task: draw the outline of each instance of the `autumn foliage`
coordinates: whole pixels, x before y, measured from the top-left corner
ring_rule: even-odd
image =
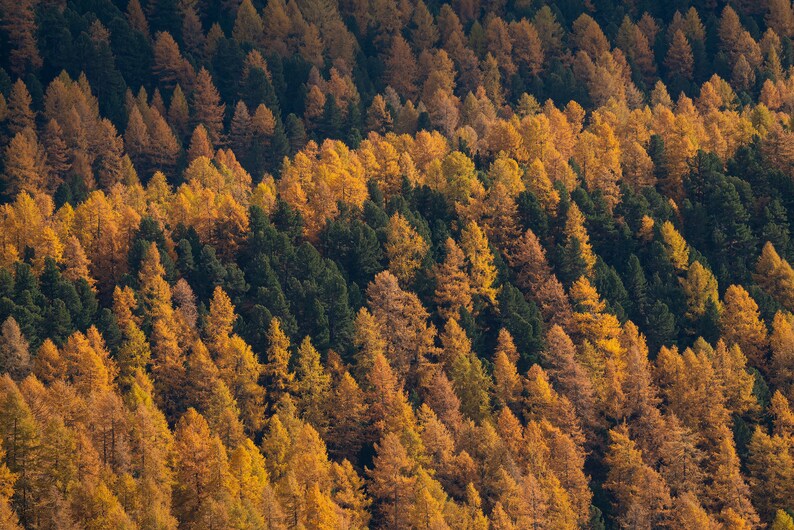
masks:
[[[0,0],[0,529],[602,529],[793,529],[794,517],[794,199],[794,9],[788,0],[661,2],[647,0],[478,2],[257,0],[231,2]]]

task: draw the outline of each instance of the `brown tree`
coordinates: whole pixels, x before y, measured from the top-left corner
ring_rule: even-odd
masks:
[[[391,48],[386,61],[386,83],[390,86],[406,99],[413,99],[416,95],[418,90],[416,84],[418,74],[416,59],[408,44],[402,36],[398,35],[392,40]]]
[[[48,170],[46,166],[46,156],[38,141],[36,134],[32,129],[26,128],[14,136],[5,150],[5,170],[3,176],[7,194],[12,197],[21,192],[25,192],[33,194],[44,189],[48,174]]]
[[[517,270],[518,287],[529,292],[538,305],[545,321],[567,328],[570,324],[572,317],[570,303],[560,282],[553,272],[547,260],[545,251],[537,237],[531,230],[527,230],[523,236],[516,242],[512,251],[508,256],[511,266]]]
[[[36,37],[38,29],[34,10],[36,5],[34,2],[26,0],[19,2],[14,2],[10,0],[3,0],[0,4],[0,26],[7,36],[10,47],[8,51],[11,66],[14,73],[20,76],[29,71],[34,72],[42,66],[42,60],[37,47]]]
[[[667,68],[675,75],[683,79],[691,79],[693,72],[694,61],[690,44],[683,32],[678,29],[673,35],[664,63]]]
[[[445,319],[458,316],[461,308],[471,312],[473,308],[471,294],[471,286],[466,270],[465,256],[460,248],[452,238],[448,238],[445,244],[446,254],[444,261],[434,271],[436,282],[435,300],[438,305],[438,311],[440,316]]]
[[[206,128],[209,138],[214,145],[220,145],[224,142],[223,133],[223,116],[225,108],[225,104],[221,102],[220,96],[216,88],[208,71],[203,67],[197,75],[196,82],[192,96],[192,109],[193,115],[192,122],[194,126],[200,124]]]
[[[21,79],[17,79],[11,88],[7,101],[7,112],[6,116],[7,124],[7,128],[10,135],[14,135],[26,128],[35,129],[34,113],[31,108],[32,99],[26,85]]]

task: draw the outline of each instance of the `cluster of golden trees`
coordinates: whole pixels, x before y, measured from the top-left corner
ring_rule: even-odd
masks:
[[[551,272],[542,247],[530,230],[517,243],[509,256],[528,295],[537,300],[549,325],[541,361],[522,374],[516,368],[519,353],[508,330],[501,329],[487,370],[451,309],[492,304],[496,291],[492,255],[482,230],[472,221],[457,241],[448,238],[435,296],[445,326],[437,332],[418,296],[401,288],[397,274],[411,273],[403,252],[390,257],[390,266],[366,288],[367,304],[355,317],[355,361],[348,366],[333,351],[321,356],[308,337],[293,346],[274,318],[267,333],[269,348],[258,357],[234,330],[235,309],[225,291],[216,287],[207,312],[199,319],[194,295],[184,280],[168,284],[156,244],[146,250],[136,289],[115,287],[111,308],[124,339],[112,356],[95,326],[73,334],[59,347],[48,339],[32,352],[13,317],[3,323],[0,352],[6,374],[0,382],[0,438],[5,452],[0,514],[8,527],[69,528],[363,528],[371,523],[390,528],[575,528],[592,523],[590,478],[583,467],[588,454],[602,454],[605,470],[603,488],[615,498],[615,520],[624,527],[751,528],[774,517],[779,529],[791,522],[782,511],[794,493],[794,416],[788,403],[794,396],[794,323],[789,313],[778,312],[768,334],[753,300],[741,286],[730,286],[719,301],[713,276],[696,262],[689,268],[686,243],[669,223],[661,231],[671,262],[681,269],[693,313],[710,298],[720,306],[721,339],[713,345],[700,339],[689,349],[663,347],[651,362],[645,339],[632,322],[619,323],[584,275],[565,292]],[[750,440],[746,472],[739,465],[730,418],[761,413],[747,359],[777,386],[768,408],[772,429],[758,425]],[[788,308],[794,303],[794,270],[767,244],[757,266],[759,283]],[[370,464],[359,466],[366,448],[374,450]]]
[[[0,63],[0,177],[4,199],[0,214],[0,529],[467,529],[686,528],[719,529],[794,528],[794,281],[786,193],[794,164],[794,77],[785,68],[794,34],[794,9],[789,1],[738,2],[715,13],[707,25],[696,8],[656,18],[634,5],[607,38],[594,5],[565,22],[560,7],[461,0],[442,5],[384,1],[221,3],[216,21],[201,3],[128,2],[120,22],[91,14],[78,41],[83,51],[108,51],[98,69],[53,64],[55,36],[37,33],[83,15],[64,3],[0,0],[0,39],[10,47]],[[108,86],[111,73],[144,61],[146,87]],[[113,40],[123,25],[149,47],[148,63]],[[557,87],[577,96],[565,101],[532,96]],[[738,226],[732,233],[714,220],[724,206]],[[328,338],[348,309],[350,336]],[[745,277],[731,271],[749,239]],[[168,27],[168,13],[181,15],[181,32]],[[546,79],[551,88],[528,90],[527,83]],[[653,296],[680,304],[681,316]],[[342,265],[352,255],[369,269]],[[738,175],[727,177],[714,168],[723,163]],[[719,197],[725,204],[703,204],[704,197]],[[620,264],[610,251],[634,259]]]

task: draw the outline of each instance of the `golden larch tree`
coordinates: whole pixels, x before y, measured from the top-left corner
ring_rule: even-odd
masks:
[[[440,317],[446,319],[458,316],[461,308],[469,312],[473,310],[470,281],[466,269],[466,265],[464,253],[452,238],[448,238],[445,243],[446,254],[443,262],[435,268],[434,274],[436,282],[435,299]]]
[[[400,213],[396,213],[389,219],[385,248],[389,263],[389,270],[400,280],[403,285],[409,285],[413,280],[417,271],[421,265],[424,258],[429,249],[429,245],[425,240],[409,223]]]
[[[723,301],[724,306],[719,322],[723,337],[728,344],[738,344],[752,365],[760,369],[765,369],[767,365],[767,354],[769,346],[766,327],[761,319],[757,304],[742,286],[732,285],[726,290]]]

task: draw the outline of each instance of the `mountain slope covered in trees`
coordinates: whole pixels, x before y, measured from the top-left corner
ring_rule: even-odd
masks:
[[[794,529],[794,241],[794,9],[790,1],[510,0],[0,0],[0,529],[595,529]]]

